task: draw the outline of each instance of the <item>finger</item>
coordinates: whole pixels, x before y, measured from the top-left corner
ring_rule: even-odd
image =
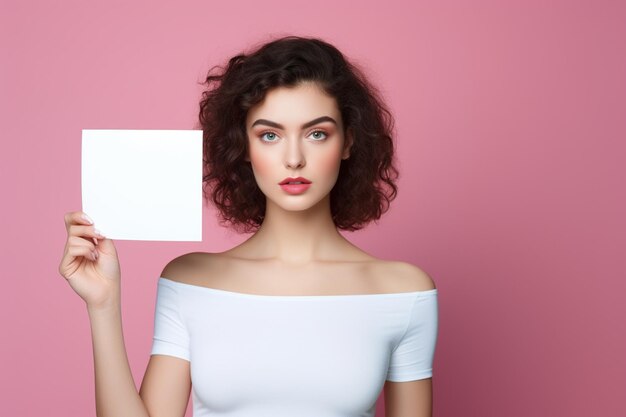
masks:
[[[89,247],[87,246],[75,246],[68,249],[68,254],[74,258],[81,257],[88,259],[92,261],[97,261],[97,252]]]
[[[105,237],[95,226],[75,225],[71,225],[68,230],[68,234],[71,236],[79,236],[89,238],[98,238],[102,239]]]
[[[73,224],[79,224],[92,225],[94,224],[93,220],[82,211],[76,211],[74,212],[69,212],[65,214],[64,219],[66,228]]]
[[[68,246],[67,244],[68,249],[74,247],[87,247],[92,251],[96,249],[96,247],[92,242],[91,240],[85,239],[79,236],[71,236],[68,240]]]
[[[91,257],[91,254],[94,254],[95,249],[90,246],[84,245],[86,246],[73,246],[68,249],[68,253],[70,256],[77,257],[81,256],[84,257]]]
[[[97,249],[93,249],[87,253],[86,257],[92,261],[96,262],[98,258],[98,254]]]
[[[67,278],[67,271],[71,270],[76,268],[70,266],[80,257],[88,260],[95,261],[98,259],[98,255],[94,245],[91,242],[76,236],[71,236],[68,240],[65,247],[63,256],[59,265],[59,273],[63,276]],[[79,263],[80,259],[78,259]]]

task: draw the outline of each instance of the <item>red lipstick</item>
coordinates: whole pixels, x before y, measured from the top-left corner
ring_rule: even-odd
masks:
[[[300,194],[306,191],[310,187],[311,181],[305,178],[301,177],[293,178],[289,177],[282,180],[279,184],[283,190],[290,194]]]

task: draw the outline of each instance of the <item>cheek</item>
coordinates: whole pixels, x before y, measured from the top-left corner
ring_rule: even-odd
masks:
[[[319,162],[319,168],[325,172],[329,174],[338,174],[339,169],[341,162],[341,153],[338,151],[334,152],[328,153],[320,157]]]
[[[257,149],[251,148],[250,151],[250,160],[253,170],[255,174],[262,177],[266,176],[270,174],[274,163],[268,155],[263,154],[263,152],[259,152]]]

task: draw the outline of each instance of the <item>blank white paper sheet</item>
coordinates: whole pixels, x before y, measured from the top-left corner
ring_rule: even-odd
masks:
[[[122,240],[170,241],[202,241],[202,130],[132,130],[110,129],[82,129],[82,209],[94,222],[95,227],[107,238]]]

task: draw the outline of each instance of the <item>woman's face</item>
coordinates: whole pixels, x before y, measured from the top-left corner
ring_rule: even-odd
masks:
[[[257,184],[268,200],[268,204],[275,204],[286,210],[304,210],[314,206],[327,197],[336,182],[342,158],[348,159],[350,140],[346,141],[342,119],[335,99],[327,95],[314,83],[303,83],[291,88],[279,87],[267,92],[264,100],[249,110],[246,119],[249,152],[247,159],[251,164]],[[303,183],[288,184],[287,181]]]

